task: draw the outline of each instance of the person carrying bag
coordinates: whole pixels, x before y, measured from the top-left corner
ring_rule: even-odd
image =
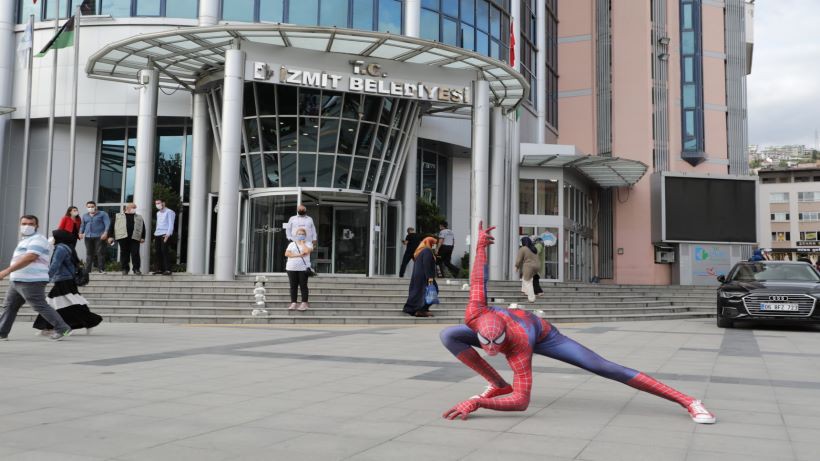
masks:
[[[313,248],[312,244],[307,241],[307,231],[303,228],[298,228],[293,236],[295,238],[288,246],[285,252],[287,258],[286,269],[290,284],[290,291],[291,303],[287,310],[295,310],[304,311],[309,308],[308,299],[309,294],[308,285],[308,278],[317,275],[310,266],[309,256]],[[302,295],[301,304],[297,304],[297,296],[300,289]]]

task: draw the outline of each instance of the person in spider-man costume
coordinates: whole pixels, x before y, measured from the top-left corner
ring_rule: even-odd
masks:
[[[503,411],[525,411],[529,404],[532,385],[532,359],[534,353],[566,362],[606,378],[612,379],[679,404],[686,409],[696,423],[709,424],[716,422],[715,416],[706,409],[701,402],[674,389],[638,371],[610,362],[589,349],[562,334],[547,321],[523,310],[488,306],[486,300],[486,248],[494,242],[491,233],[494,227],[483,229],[479,223],[479,236],[476,248],[476,255],[470,278],[470,300],[465,312],[465,324],[446,328],[441,333],[442,342],[459,360],[482,376],[489,384],[485,391],[458,404],[444,413],[443,417],[451,420],[459,417],[465,421],[469,414],[481,408]],[[475,348],[480,346],[490,357],[500,353],[506,357],[514,375],[512,386],[508,384],[495,369],[479,355]]]

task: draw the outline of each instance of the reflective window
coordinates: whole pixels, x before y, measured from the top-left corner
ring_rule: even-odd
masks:
[[[378,30],[381,32],[388,32],[396,34],[401,34],[402,30],[402,4],[400,0],[379,0],[378,25]]]
[[[519,179],[519,210],[520,214],[529,215],[535,214],[535,180],[529,179]]]
[[[222,19],[229,21],[253,22],[254,18],[254,0],[224,0],[222,7]]]
[[[172,18],[185,18],[196,19],[198,16],[198,0],[166,0],[164,16]]]
[[[299,154],[299,180],[298,187],[315,187],[315,182],[316,166],[317,156],[316,154]]]
[[[705,148],[704,133],[703,73],[702,46],[701,0],[680,0],[680,6],[681,16],[680,20],[681,60],[682,76],[681,80],[682,132],[682,148],[685,158],[698,160],[703,158],[702,154]]]
[[[374,12],[373,0],[353,0],[353,18],[352,27],[356,29],[369,30],[373,30],[373,10]]]
[[[104,203],[122,201],[123,164],[124,148],[126,142],[124,129],[116,129],[114,130],[103,130],[101,147],[100,160],[98,197],[97,201]]]
[[[298,2],[294,2],[296,7],[291,7],[289,11],[288,22],[300,25],[316,25],[318,22],[318,11],[319,9],[318,0],[299,0]],[[230,2],[234,0],[226,0]]]
[[[506,61],[508,57],[509,25],[510,21],[508,0],[445,0],[441,1],[422,1],[420,34],[422,38],[433,40],[471,50]]]
[[[284,7],[283,9],[284,0],[268,0],[260,2],[259,7],[260,22],[284,22]]]
[[[101,0],[101,14],[106,15],[110,15],[113,17],[131,17],[131,0]]]
[[[35,21],[38,21],[41,17],[41,13],[42,3],[35,4],[28,0],[18,0],[18,23],[27,23],[29,18],[32,13],[35,17]]]
[[[66,18],[74,14],[79,6],[83,15],[109,15],[113,17],[124,17],[139,16],[181,18],[196,19],[198,15],[198,0],[41,0],[35,4],[32,0],[17,0],[18,6],[18,22],[23,23],[27,21],[30,14],[34,14],[36,21],[52,19],[56,17],[58,8],[60,18]],[[236,0],[235,4],[240,7],[242,0]],[[231,11],[225,10],[230,15]]]
[[[324,26],[329,26],[346,27],[348,23],[348,7],[347,2],[338,0],[322,0],[320,8],[320,18],[319,25]]]
[[[136,13],[137,16],[160,16],[161,11],[160,10],[161,7],[160,0],[137,0],[137,4]]]
[[[428,40],[439,41],[439,15],[434,12],[422,8],[420,22],[420,37]]]

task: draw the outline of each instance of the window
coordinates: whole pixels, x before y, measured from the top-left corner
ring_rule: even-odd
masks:
[[[421,27],[420,34],[422,38],[433,40],[475,51],[504,61],[508,61],[509,26],[510,22],[509,9],[509,0],[422,0],[421,5]]]
[[[771,240],[774,242],[786,242],[791,240],[790,237],[790,232],[772,232],[771,235]]]
[[[798,202],[815,202],[820,201],[820,192],[798,192]]]
[[[682,98],[681,102],[682,144],[682,158],[694,165],[698,164],[705,158],[703,85],[702,31],[701,16],[702,0],[680,0],[680,44],[682,77],[681,82],[681,90]]]
[[[519,213],[526,215],[556,216],[559,214],[558,203],[558,181],[553,180],[533,179],[520,179],[519,184]]]
[[[196,19],[198,15],[198,0],[41,0],[35,4],[30,0],[18,0],[18,23],[26,23],[30,14],[34,14],[36,21],[55,19],[58,8],[60,18],[66,18],[74,14],[77,7],[82,7],[82,14],[89,15],[109,15],[113,17],[129,17],[136,16],[181,18]],[[235,3],[241,5],[243,0],[237,0]]]
[[[808,231],[806,232],[800,232],[800,240],[808,240],[813,241],[818,240],[818,231]]]
[[[519,179],[519,213],[526,215],[535,215],[535,180],[531,179]]]
[[[804,213],[799,213],[799,220],[802,221],[820,221],[820,212],[802,212]]]
[[[772,203],[788,203],[789,201],[789,193],[787,192],[778,192],[776,193],[770,193],[770,197],[769,202]],[[804,193],[799,193],[802,194]]]
[[[771,221],[789,221],[790,218],[789,213],[770,213]]]
[[[535,68],[538,50],[536,47],[537,39],[537,31],[536,0],[520,0],[521,6],[521,17],[519,34],[520,40],[519,50],[520,54],[519,58],[521,72],[530,85],[531,90],[529,96],[529,101],[535,108],[537,100],[537,84]]]
[[[221,18],[226,21],[255,22],[282,22],[300,25],[311,25],[332,26],[365,30],[375,30],[397,34],[402,34],[402,0],[231,0],[222,0]],[[422,29],[426,26],[424,19],[422,19]],[[438,32],[438,21],[434,29]]]
[[[546,10],[547,16],[544,20],[546,21],[546,75],[546,122],[558,129],[558,28],[557,1],[551,0],[546,3]]]

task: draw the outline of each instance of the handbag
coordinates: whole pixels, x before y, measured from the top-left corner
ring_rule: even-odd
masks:
[[[436,304],[440,304],[439,297],[437,287],[433,282],[429,282],[425,289],[425,304],[429,305]]]
[[[303,256],[299,256],[302,260],[306,267],[305,271],[306,275],[308,278],[318,276],[318,273],[315,272],[309,264],[305,261]],[[297,251],[299,251],[299,249],[298,244],[296,245]]]
[[[74,276],[74,281],[77,286],[85,286],[89,283],[90,279],[88,272],[82,264],[78,264]]]

